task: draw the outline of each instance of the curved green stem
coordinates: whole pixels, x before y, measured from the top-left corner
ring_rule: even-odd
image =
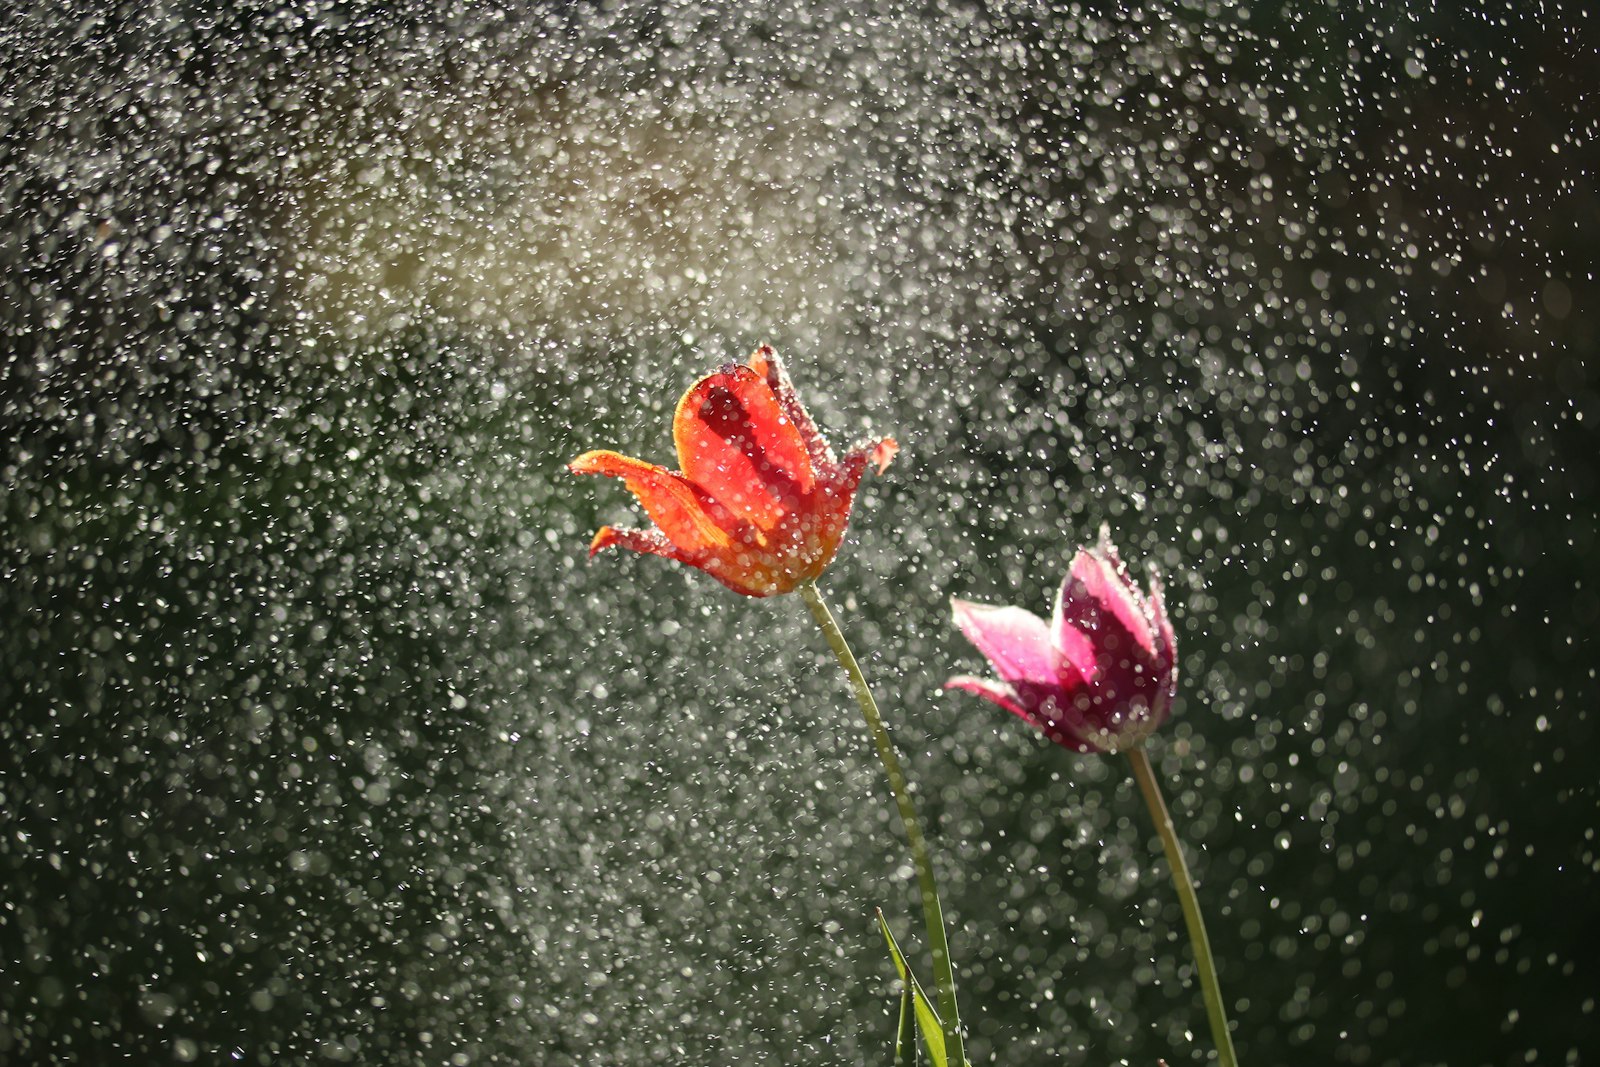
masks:
[[[1141,746],[1128,752],[1135,776],[1161,838],[1185,919],[1195,957],[1204,1000],[1221,1067],[1238,1067],[1213,957],[1194,887],[1172,820],[1157,782],[1148,756]]]
[[[954,1067],[964,1067],[965,1063],[956,996],[954,974],[932,862],[904,774],[876,704],[858,664],[842,632],[814,583],[808,582],[798,587],[830,646],[846,672],[871,733],[880,760],[884,768],[912,851],[918,878],[928,940],[933,958],[941,1021],[949,1063]]]

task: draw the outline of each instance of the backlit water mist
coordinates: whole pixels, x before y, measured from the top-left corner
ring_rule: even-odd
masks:
[[[851,697],[796,599],[741,600],[697,572],[636,556],[583,557],[596,527],[639,518],[623,491],[567,475],[565,462],[600,445],[670,464],[672,405],[694,379],[771,342],[835,440],[894,435],[902,454],[862,491],[841,556],[822,579],[893,727],[939,854],[973,1064],[1200,1064],[1211,1054],[1180,919],[1125,763],[1069,754],[941,682],[984,665],[948,623],[950,595],[1041,610],[1073,551],[1107,523],[1129,556],[1162,566],[1181,651],[1176,714],[1151,745],[1194,865],[1245,1064],[1577,1064],[1595,1020],[1596,596],[1596,58],[1573,6],[1181,3],[1138,6],[477,4],[30,5],[0,29],[0,849],[0,1063],[888,1064],[897,994],[871,911],[881,905],[914,949],[912,877]]]

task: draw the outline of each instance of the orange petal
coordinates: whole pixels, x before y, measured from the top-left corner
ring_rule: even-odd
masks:
[[[659,529],[649,531],[626,528],[619,528],[607,525],[602,527],[592,540],[589,552],[591,558],[599,552],[614,546],[618,546],[640,553],[656,555],[682,562],[690,562],[685,553],[673,545]]]
[[[735,592],[755,598],[765,597],[778,590],[770,577],[761,573],[739,568],[727,558],[714,554],[697,554],[686,552],[675,545],[659,530],[642,530],[604,526],[597,533],[591,544],[590,557],[607,548],[617,546],[641,553],[655,555],[683,563],[707,573]]]
[[[894,438],[884,438],[879,440],[860,443],[844,456],[842,462],[837,465],[831,491],[836,496],[844,495],[852,499],[859,483],[869,465],[873,466],[880,476],[900,450]]]
[[[672,545],[687,553],[725,552],[734,543],[724,523],[728,518],[717,505],[681,476],[662,467],[608,450],[586,452],[568,465],[574,474],[597,474],[621,478]],[[622,539],[602,542],[603,529],[591,547],[591,553]]]
[[[674,423],[674,435],[684,476],[733,513],[763,530],[770,530],[815,487],[813,465],[799,429],[785,412],[767,378],[746,366],[732,365],[699,381],[686,392],[678,407]]]
[[[884,438],[874,443],[864,447],[869,449],[867,456],[869,462],[875,465],[877,475],[882,475],[887,467],[898,453],[899,447],[894,438]]]

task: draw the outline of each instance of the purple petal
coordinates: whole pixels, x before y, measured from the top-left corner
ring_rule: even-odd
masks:
[[[990,662],[1006,682],[1024,681],[1051,686],[1058,683],[1057,659],[1048,624],[1031,612],[1017,607],[990,607],[952,598],[951,604],[956,625]]]
[[[1048,688],[1038,688],[1022,683],[1015,687],[1023,703],[1034,709],[1032,718],[1038,721],[1040,729],[1054,742],[1080,752],[1092,752],[1101,750],[1090,738],[1097,732],[1097,727],[1084,715],[1084,707],[1092,701],[1092,690],[1084,688],[1068,667],[1069,684]]]

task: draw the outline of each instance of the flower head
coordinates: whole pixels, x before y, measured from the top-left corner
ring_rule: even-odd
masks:
[[[1131,579],[1104,531],[1099,546],[1078,552],[1059,591],[1050,623],[1020,607],[992,607],[952,599],[955,624],[992,664],[999,680],[960,676],[951,678],[945,687],[971,691],[1018,715],[1061,745],[1083,752],[1116,752],[1137,746],[1167,718],[1177,679],[1174,632],[1167,617],[1159,578],[1152,574],[1147,596]]]
[[[817,577],[831,561],[841,541],[859,482],[870,463],[881,473],[899,449],[891,438],[862,444],[838,461],[803,407],[772,348],[763,346],[743,365],[730,364],[690,386],[677,407],[673,429],[681,472],[605,450],[587,452],[568,464],[573,473],[621,477],[656,525],[651,531],[602,526],[591,543],[590,556],[613,545],[677,560],[704,571],[735,591],[756,598],[782,593]]]

